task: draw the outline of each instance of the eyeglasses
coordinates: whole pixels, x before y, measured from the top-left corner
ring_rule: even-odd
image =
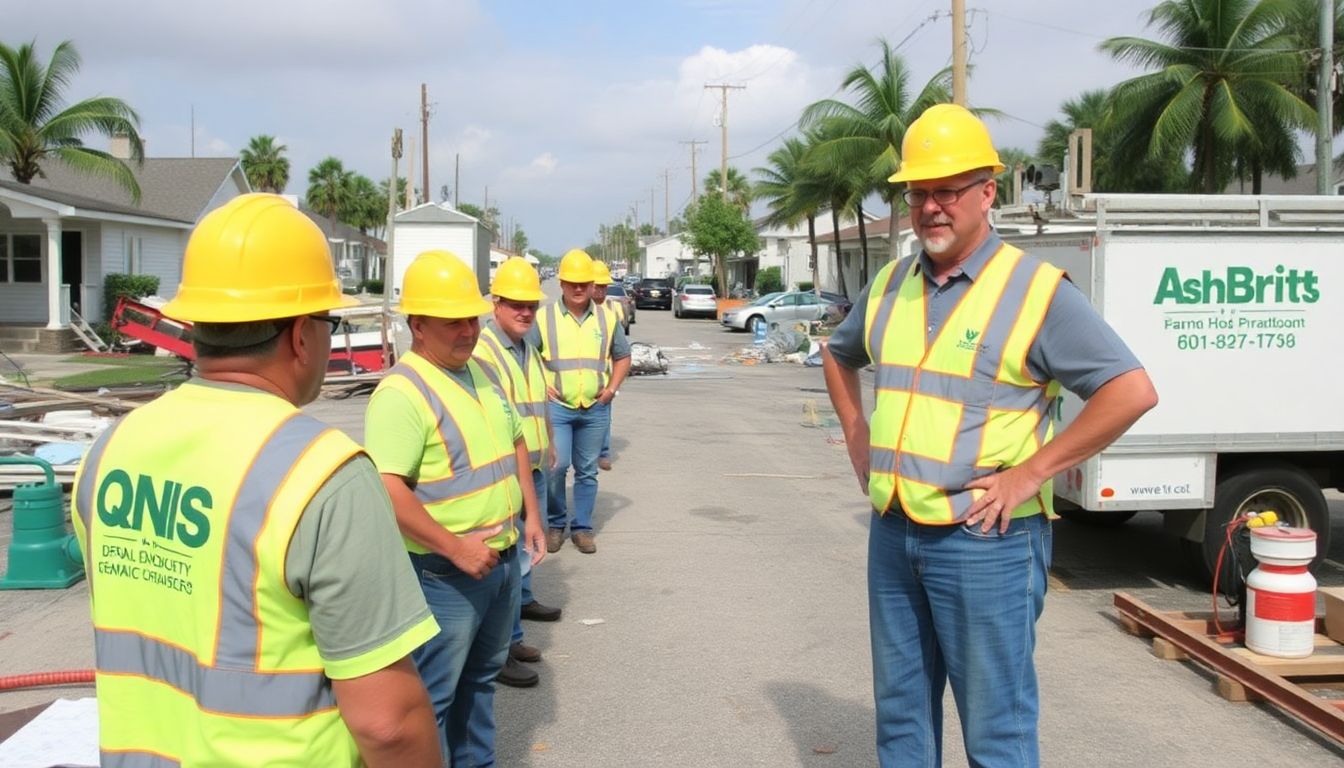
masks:
[[[954,205],[964,193],[972,188],[989,181],[989,179],[979,179],[959,188],[943,188],[931,190],[915,189],[907,189],[902,193],[902,197],[906,204],[912,208],[921,208],[930,197],[940,206]]]
[[[516,313],[520,313],[528,311],[532,312],[536,312],[539,306],[538,302],[521,302],[504,299],[500,299],[500,303]]]
[[[308,315],[310,319],[326,323],[330,326],[330,334],[333,335],[338,331],[343,320],[340,316],[324,315]]]

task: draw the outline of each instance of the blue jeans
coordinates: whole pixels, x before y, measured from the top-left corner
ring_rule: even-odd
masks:
[[[614,419],[614,400],[607,405],[608,415],[607,426],[598,458],[610,458],[611,450],[611,443],[612,423]]]
[[[554,439],[557,461],[549,479],[548,508],[548,528],[563,530],[570,521],[567,506],[566,481],[569,468],[574,467],[574,514],[570,527],[572,532],[592,531],[591,521],[597,493],[597,460],[609,419],[608,405],[597,403],[586,409],[571,409],[552,402],[548,404]]]
[[[961,721],[969,765],[979,768],[1038,765],[1038,690],[1033,661],[1036,622],[1043,608],[1052,544],[1051,526],[1042,514],[1012,521],[1007,534],[981,533],[978,527],[920,525],[896,510],[882,516],[874,515],[870,525],[868,572],[870,623],[877,725],[877,752],[881,766],[941,766],[942,703],[945,684],[950,680]]]
[[[515,612],[511,643],[517,643],[522,641],[524,634],[520,614],[521,606],[533,602],[534,598],[531,587],[532,573],[531,568],[524,564],[524,558],[531,557],[523,549],[524,522],[520,517],[515,520],[520,536],[516,547],[520,565],[520,571],[524,571],[519,580],[519,611]],[[547,504],[547,484],[546,475],[542,470],[533,468],[532,479],[534,484],[538,507],[542,514],[546,514]]]
[[[494,682],[507,657],[512,622],[517,613],[519,566],[516,547],[500,552],[500,562],[480,581],[460,571],[449,560],[436,554],[410,555],[427,602],[440,627],[440,631],[412,655],[429,694],[440,730],[441,745],[453,768],[486,768],[495,765]]]

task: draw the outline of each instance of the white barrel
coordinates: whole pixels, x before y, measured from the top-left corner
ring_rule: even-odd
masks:
[[[1259,566],[1247,577],[1247,593],[1245,646],[1256,653],[1283,658],[1304,658],[1313,654],[1315,634],[1315,595],[1317,584],[1307,567],[1315,556],[1316,534],[1308,529],[1286,528],[1251,529],[1251,548]]]

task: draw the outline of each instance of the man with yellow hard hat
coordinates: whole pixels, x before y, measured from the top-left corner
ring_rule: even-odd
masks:
[[[430,703],[409,655],[438,631],[404,556],[387,493],[367,456],[347,436],[297,410],[320,394],[336,319],[328,311],[354,303],[340,292],[324,234],[308,218],[280,196],[248,193],[203,217],[187,242],[181,284],[163,312],[192,324],[198,372],[190,381],[126,416],[92,444],[76,477],[72,514],[89,573],[97,669],[102,766],[212,765],[440,766],[442,757]]]
[[[366,415],[366,446],[383,478],[423,593],[441,628],[413,657],[427,687],[451,765],[494,765],[494,682],[507,659],[520,579],[517,514],[525,513],[524,532],[533,565],[544,557],[544,533],[530,475],[530,462],[521,419],[504,392],[472,357],[480,331],[479,316],[492,309],[478,291],[475,274],[456,255],[440,250],[417,255],[405,272],[398,311],[407,316],[413,346],[386,375],[372,394]]]
[[[593,303],[594,262],[584,250],[572,249],[561,258],[558,275],[563,293],[561,299],[543,308],[527,339],[540,350],[548,375],[549,411],[557,460],[550,479],[546,541],[550,553],[562,547],[565,528],[569,526],[576,549],[588,555],[597,551],[591,522],[598,486],[597,461],[609,418],[608,409],[630,367],[630,346],[620,325],[611,321],[611,316]],[[566,481],[569,467],[574,466],[574,514],[571,522],[566,497]]]
[[[610,270],[604,262],[593,260],[594,272],[593,302],[600,309],[608,313],[610,323],[625,326],[625,314],[624,305],[619,302],[607,302],[607,289],[613,282]],[[614,401],[608,404],[608,422],[598,460],[599,470],[612,470],[611,449],[611,434],[614,417]],[[609,358],[607,374],[610,378],[612,371],[612,366]]]
[[[898,171],[889,180],[908,185],[903,194],[923,251],[882,269],[824,348],[824,374],[860,485],[873,505],[868,547],[868,586],[880,765],[941,765],[942,700],[949,679],[957,702],[969,764],[990,767],[1039,765],[1038,729],[1039,699],[1033,658],[1036,621],[1043,608],[1051,552],[1052,476],[1101,451],[1156,403],[1156,393],[1140,363],[1061,270],[1002,242],[988,222],[1001,163],[983,123],[964,107],[941,103],[926,110],[905,132]],[[1062,385],[1087,403],[1058,437],[1051,438],[1056,399]],[[874,413],[864,420],[857,371],[872,363],[876,368]]]
[[[547,410],[546,382],[539,354],[524,338],[535,323],[536,313],[543,296],[537,271],[522,257],[507,258],[499,267],[489,288],[494,301],[493,316],[483,325],[475,352],[475,358],[491,371],[522,418],[524,439],[528,450],[530,472],[539,510],[546,509],[547,471],[554,461]],[[542,604],[535,599],[532,590],[532,571],[524,557],[520,582],[519,611],[514,620],[508,659],[498,678],[498,682],[515,687],[531,687],[539,681],[538,674],[519,663],[541,661],[541,651],[524,643],[524,633],[521,620],[557,621],[563,611]]]

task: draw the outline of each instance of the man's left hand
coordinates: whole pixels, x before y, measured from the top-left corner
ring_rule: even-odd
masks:
[[[1013,510],[1039,492],[1043,480],[1035,478],[1023,464],[970,481],[965,487],[969,489],[980,489],[985,492],[972,505],[964,524],[971,525],[981,523],[981,532],[989,532],[997,523],[1001,533],[1006,533],[1010,524]]]
[[[609,404],[614,397],[614,391],[609,388],[605,388],[600,391],[596,399],[600,403],[605,404],[603,405]]]

